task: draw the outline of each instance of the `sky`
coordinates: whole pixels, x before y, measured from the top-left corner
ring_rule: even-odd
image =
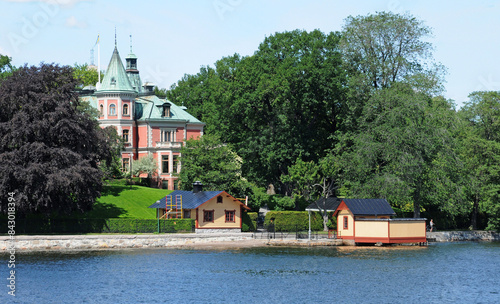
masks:
[[[68,65],[91,63],[91,50],[94,49],[94,62],[97,66],[98,52],[95,44],[99,34],[100,61],[102,70],[106,69],[114,48],[116,30],[118,49],[123,60],[130,51],[130,34],[132,38],[132,48],[138,59],[138,67],[142,80],[152,82],[161,88],[168,88],[182,78],[184,74],[196,74],[202,66],[213,65],[218,59],[238,53],[243,56],[252,55],[265,38],[277,32],[291,31],[297,29],[309,31],[318,29],[325,33],[341,30],[346,17],[386,11],[411,14],[432,28],[433,36],[426,39],[434,45],[433,58],[447,68],[444,97],[454,100],[458,108],[462,106],[471,92],[481,90],[500,90],[500,0],[455,1],[359,0],[348,1],[338,0],[273,0],[217,0],[153,1],[121,0],[0,0],[0,54],[10,56],[15,66],[40,64],[41,62]]]

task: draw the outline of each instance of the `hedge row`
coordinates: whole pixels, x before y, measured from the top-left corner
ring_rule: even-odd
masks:
[[[109,218],[111,219],[16,219],[16,225],[15,230],[17,234],[26,234],[39,233],[43,234],[64,233],[154,233],[158,232],[163,233],[188,232],[194,231],[194,219],[172,219],[166,220],[146,219]],[[1,231],[7,231],[6,227],[1,227],[5,225],[0,224]]]
[[[242,217],[242,232],[256,231],[257,225],[258,212],[243,212]]]
[[[264,225],[268,227],[274,225],[274,231],[303,231],[309,229],[309,217],[307,211],[269,211],[266,215]],[[316,231],[323,231],[323,220],[322,215],[318,212],[311,212],[311,230]],[[329,228],[332,229],[336,227],[336,220],[332,217],[333,213],[331,212],[327,214],[329,214]]]

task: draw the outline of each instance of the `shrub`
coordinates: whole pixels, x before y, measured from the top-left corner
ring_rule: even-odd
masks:
[[[309,217],[307,211],[269,211],[266,215],[264,224],[267,226],[274,224],[275,228],[275,231],[286,231],[309,230]],[[321,214],[318,212],[311,212],[311,230],[316,231],[323,231],[323,220]],[[332,213],[329,213],[330,223],[331,221]]]
[[[242,215],[242,232],[244,232],[255,231],[257,227],[257,221],[258,213],[256,212],[243,212]]]

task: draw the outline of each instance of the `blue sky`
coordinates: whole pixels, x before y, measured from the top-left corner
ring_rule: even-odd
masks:
[[[500,90],[500,1],[489,0],[467,1],[437,1],[377,0],[355,1],[233,0],[152,1],[50,0],[0,0],[0,53],[11,56],[16,66],[25,64],[36,65],[41,62],[65,64],[90,63],[90,51],[94,46],[98,33],[100,37],[101,68],[105,69],[113,52],[115,27],[117,31],[118,48],[123,60],[130,49],[130,34],[133,41],[133,51],[138,57],[138,65],[143,81],[149,81],[166,88],[175,83],[185,74],[196,74],[201,66],[214,64],[217,60],[235,53],[242,55],[251,55],[266,36],[279,32],[297,29],[309,30],[318,29],[324,32],[341,30],[345,18],[350,15],[364,15],[380,11],[407,12],[422,20],[433,29],[433,37],[428,39],[434,46],[434,58],[447,68],[445,97],[454,100],[458,106],[465,102],[469,93],[478,90]],[[97,64],[97,47],[94,56]]]

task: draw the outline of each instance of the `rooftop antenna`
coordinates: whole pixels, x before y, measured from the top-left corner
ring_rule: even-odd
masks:
[[[117,46],[117,39],[116,26],[115,27],[115,49]]]
[[[132,50],[132,35],[130,35],[130,53],[132,54],[133,53]]]

